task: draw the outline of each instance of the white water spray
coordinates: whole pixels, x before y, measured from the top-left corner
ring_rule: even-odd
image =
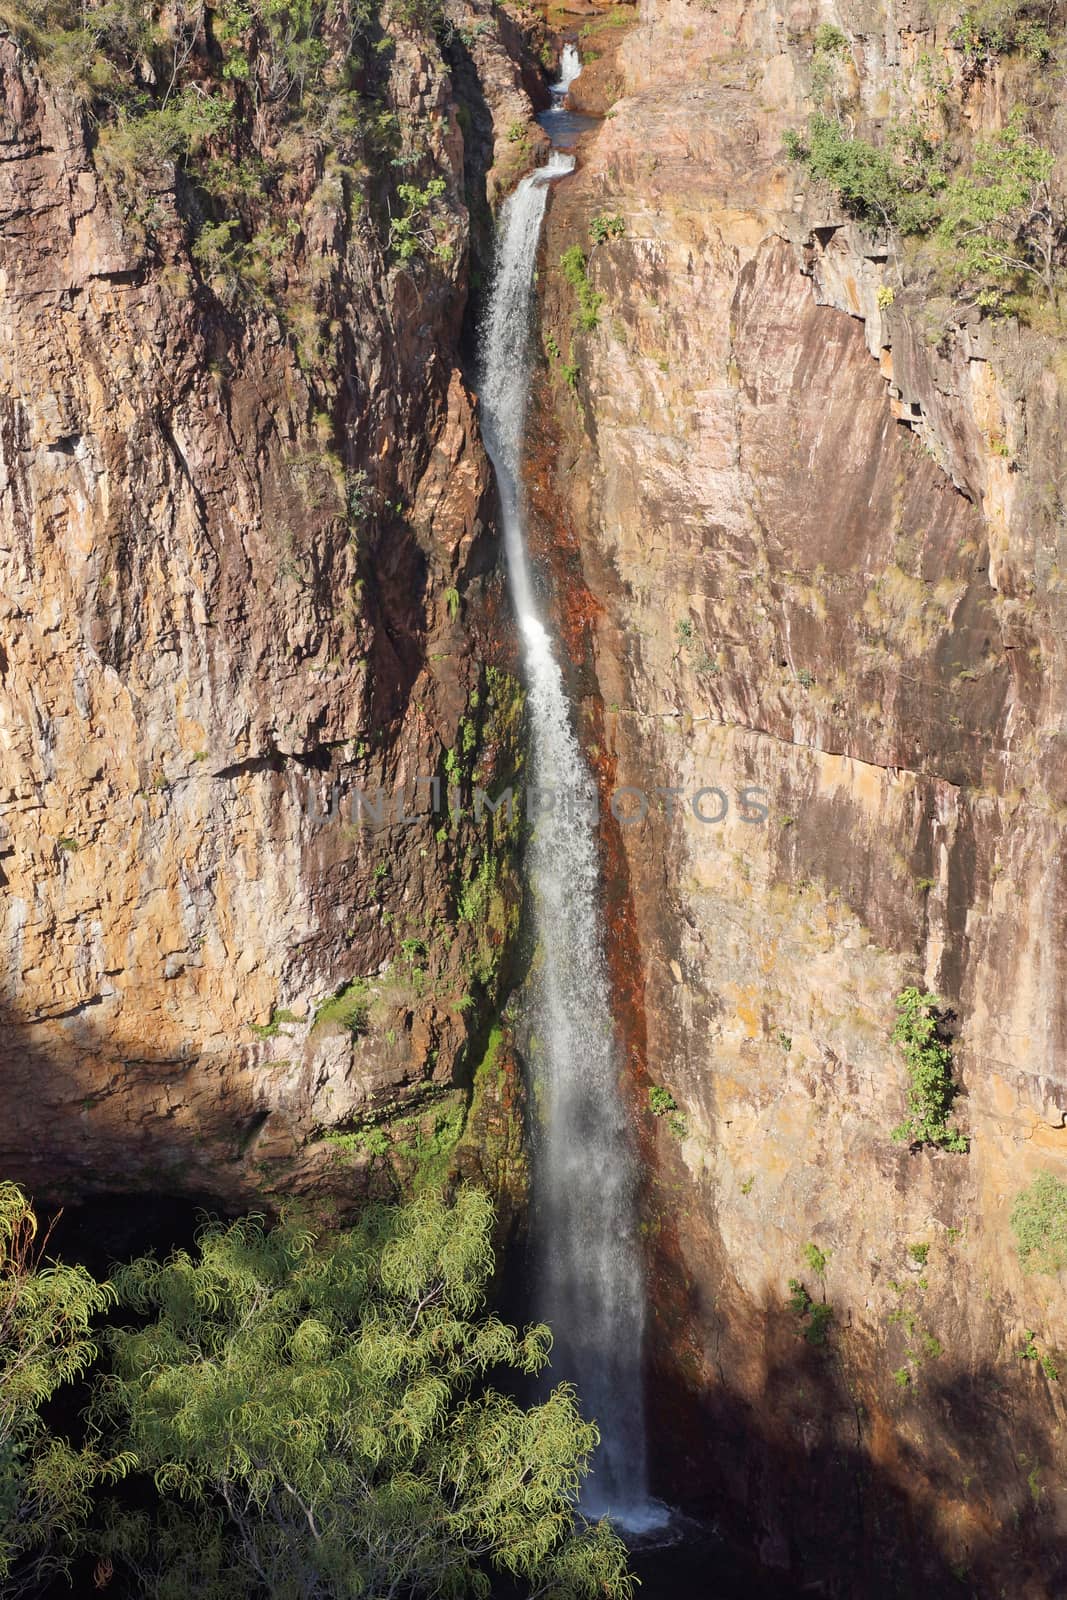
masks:
[[[494,283],[483,331],[482,423],[486,445],[496,470],[511,591],[522,642],[530,718],[533,783],[554,797],[554,808],[538,822],[527,857],[539,948],[534,970],[536,1051],[531,1047],[537,1122],[534,1173],[534,1226],[538,1260],[536,1309],[554,1332],[553,1377],[575,1381],[584,1410],[598,1421],[602,1439],[581,1502],[587,1516],[609,1515],[629,1531],[641,1531],[663,1523],[662,1509],[648,1498],[642,1377],[645,1288],[636,1225],[636,1162],[621,1090],[602,937],[600,880],[593,820],[595,786],[573,731],[563,678],[536,604],[525,547],[521,460],[529,382],[528,340],[536,250],[550,181],[573,170],[574,158],[555,151],[545,167],[525,178],[503,208]]]
[[[560,75],[553,87],[553,92],[562,96],[567,93],[571,85],[580,74],[581,66],[579,51],[573,43],[566,43],[561,54]]]

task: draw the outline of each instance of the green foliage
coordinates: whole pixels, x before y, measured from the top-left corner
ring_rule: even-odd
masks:
[[[320,1006],[315,1014],[313,1026],[317,1027],[328,1024],[336,1024],[345,1030],[355,1039],[366,1032],[368,1023],[368,1012],[370,996],[367,980],[363,978],[355,978],[338,990],[336,994]]]
[[[372,1156],[386,1156],[392,1152],[393,1143],[384,1129],[374,1125],[352,1129],[330,1129],[322,1134],[323,1142],[333,1147],[336,1152],[350,1157],[366,1153]]]
[[[831,1252],[820,1248],[810,1241],[805,1245],[803,1253],[806,1261],[811,1270],[819,1277],[824,1277]]]
[[[599,322],[599,311],[604,299],[603,295],[594,290],[589,280],[587,257],[579,245],[573,245],[564,251],[560,259],[560,267],[565,279],[578,296],[578,309],[574,323],[580,330],[588,332],[595,329]]]
[[[478,1192],[464,1189],[452,1209],[429,1195],[402,1208],[369,1207],[352,1229],[323,1238],[291,1221],[269,1231],[258,1218],[203,1229],[195,1251],[136,1261],[119,1272],[116,1285],[138,1324],[110,1334],[114,1373],[97,1391],[94,1418],[129,1450],[169,1504],[160,1518],[114,1508],[103,1552],[160,1600],[365,1595],[488,1596],[488,1567],[560,1600],[631,1595],[624,1548],[607,1525],[575,1525],[572,1504],[596,1441],[596,1429],[581,1419],[572,1389],[560,1384],[543,1404],[525,1411],[487,1382],[493,1372],[537,1373],[548,1359],[549,1330],[538,1326],[521,1334],[481,1311],[492,1263],[490,1203]]]
[[[969,162],[950,175],[941,146],[934,144],[918,122],[893,127],[884,148],[849,133],[840,119],[820,114],[812,116],[806,136],[791,132],[785,136],[786,154],[836,191],[847,211],[859,219],[932,241],[933,252],[955,288],[972,292],[977,306],[993,310],[1002,309],[1006,291],[1033,277],[1051,291],[1058,271],[1058,233],[1048,188],[1055,157],[1029,134],[1022,111],[1017,109],[1002,130],[976,142]]]
[[[441,0],[394,0],[395,10],[397,17],[409,31],[437,32],[443,24],[443,8]]]
[[[995,309],[1001,303],[1004,287],[1014,284],[1022,274],[1036,277],[1051,290],[1056,266],[1056,230],[1047,188],[1054,164],[1053,153],[1037,144],[1027,131],[1021,112],[1016,111],[1002,131],[977,142],[970,167],[955,177],[944,193],[936,236],[939,246],[950,255],[960,280],[985,286],[977,296],[979,304]]]
[[[915,1145],[928,1144],[958,1153],[964,1153],[970,1148],[966,1136],[947,1121],[958,1090],[952,1080],[952,1047],[941,1036],[938,1012],[941,1002],[938,996],[909,986],[897,996],[897,1020],[891,1037],[901,1048],[907,1066],[909,1082],[906,1094],[908,1113],[904,1121],[891,1133],[894,1140]]]
[[[1038,1174],[1030,1185],[1019,1192],[1013,1205],[1010,1219],[1020,1263],[1025,1272],[1053,1275],[1067,1267],[1067,1186],[1050,1172],[1045,1171]]]
[[[815,29],[811,83],[812,96],[820,100],[832,85],[837,74],[837,64],[848,52],[848,39],[841,29],[832,24],[824,23]]]
[[[227,129],[233,115],[233,104],[218,94],[204,94],[191,87],[185,89],[158,108],[123,109],[115,122],[106,125],[100,135],[100,156],[106,170],[119,172],[131,181],[148,169],[184,160]]]
[[[926,233],[938,219],[937,195],[946,182],[938,154],[918,125],[893,128],[888,145],[880,149],[864,139],[850,135],[839,118],[818,113],[811,118],[805,138],[791,130],[785,137],[786,154],[836,191],[850,215],[907,233]]]
[[[797,1317],[805,1322],[804,1335],[806,1342],[816,1347],[822,1347],[827,1344],[829,1331],[833,1316],[832,1308],[824,1301],[814,1301],[801,1281],[791,1277],[788,1286],[790,1291],[789,1308]]]
[[[404,208],[403,212],[392,219],[390,226],[390,243],[399,260],[406,262],[422,254],[428,255],[442,262],[450,260],[453,254],[452,247],[438,238],[439,220],[434,217],[434,202],[446,194],[447,184],[443,178],[436,178],[421,187],[415,184],[399,184],[396,193]]]
[[[928,1258],[930,1247],[928,1243],[912,1243],[907,1246],[907,1251],[910,1258],[920,1267],[925,1266]]]
[[[459,591],[454,586],[450,586],[445,589],[444,595],[449,616],[451,620],[455,621],[458,616],[460,608],[460,598]]]
[[[272,1007],[268,1024],[249,1024],[251,1031],[258,1039],[267,1040],[277,1036],[283,1024],[301,1023],[302,1019],[292,1012],[283,1008]]]
[[[816,28],[813,42],[815,51],[825,55],[840,56],[845,54],[848,49],[848,39],[845,33],[835,25],[830,23],[823,23]]]
[[[1020,1359],[1036,1362],[1040,1364],[1045,1375],[1050,1382],[1057,1382],[1059,1377],[1058,1369],[1051,1355],[1047,1352],[1042,1352],[1037,1344],[1036,1331],[1028,1330],[1025,1335],[1023,1345],[1019,1351]]]
[[[18,1186],[4,1181],[0,1185],[0,1585],[7,1596],[19,1593],[51,1573],[64,1571],[73,1551],[73,1540],[88,1511],[90,1488],[102,1473],[121,1471],[121,1462],[104,1462],[49,1432],[41,1412],[64,1386],[79,1380],[97,1354],[92,1322],[115,1298],[110,1286],[97,1283],[85,1270],[45,1259],[34,1210]]]
[[[658,1118],[667,1118],[667,1124],[671,1132],[680,1139],[684,1139],[688,1131],[688,1125],[684,1114],[679,1111],[677,1103],[669,1090],[662,1086],[652,1085],[648,1091],[648,1101],[651,1112]]]
[[[966,8],[949,33],[952,44],[963,56],[965,85],[980,76],[999,56],[1017,52],[1036,64],[1046,62],[1052,54],[1052,41],[1048,26],[1049,12],[1018,0],[979,0],[978,4]]]
[[[611,216],[599,215],[593,218],[590,223],[590,234],[595,244],[604,244],[608,239],[625,237],[626,228],[624,220],[621,215],[616,214]]]

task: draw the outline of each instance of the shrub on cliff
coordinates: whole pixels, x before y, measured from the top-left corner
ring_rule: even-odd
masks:
[[[492,1568],[559,1599],[631,1595],[624,1548],[607,1526],[574,1525],[573,1501],[597,1437],[566,1384],[528,1411],[488,1386],[494,1370],[533,1374],[543,1367],[551,1340],[544,1326],[519,1333],[481,1312],[491,1266],[491,1205],[481,1193],[465,1189],[451,1209],[436,1197],[365,1211],[352,1229],[323,1238],[290,1223],[268,1230],[257,1218],[204,1228],[195,1252],[139,1260],[117,1273],[117,1291],[140,1321],[109,1336],[115,1372],[100,1383],[94,1406],[95,1422],[135,1457],[137,1469],[169,1499],[160,1513],[113,1509],[101,1555],[161,1599],[223,1596],[488,1595]]]
[[[455,249],[449,234],[457,226],[420,108],[395,92],[391,63],[398,35],[421,33],[429,55],[444,24],[439,0],[339,0],[327,6],[308,0],[176,0],[0,0],[0,23],[16,35],[45,78],[86,113],[95,163],[138,241],[171,256],[175,213],[184,222],[193,265],[225,305],[271,303],[292,335],[306,371],[339,379],[335,340],[320,306],[325,263],[309,256],[307,238],[321,214],[350,225],[358,216],[378,225],[381,242],[394,245],[394,258],[425,270],[447,268]]]
[[[891,1134],[894,1140],[915,1145],[928,1144],[964,1154],[970,1148],[967,1138],[960,1130],[949,1125],[948,1118],[958,1090],[952,1079],[952,1047],[942,1035],[940,1017],[941,1002],[938,996],[909,986],[898,995],[896,1005],[898,1014],[892,1037],[902,1050],[908,1070],[907,1117]]]
[[[848,132],[840,118],[814,114],[805,135],[790,131],[784,140],[788,156],[836,191],[845,210],[855,217],[930,243],[934,260],[957,292],[969,293],[981,308],[1002,309],[1008,292],[1035,282],[1052,291],[1061,267],[1063,225],[1049,187],[1055,157],[1028,132],[1023,113],[1018,107],[1003,129],[976,143],[968,159],[951,171],[942,146],[932,141],[918,121],[893,127],[883,147]]]
[[[1054,1274],[1067,1267],[1067,1185],[1045,1170],[1017,1195],[1010,1218],[1019,1258],[1024,1271],[1031,1273]]]

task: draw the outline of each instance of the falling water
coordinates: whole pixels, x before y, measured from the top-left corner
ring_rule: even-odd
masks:
[[[572,43],[568,43],[563,46],[561,57],[560,75],[553,87],[553,92],[560,95],[565,95],[581,71],[580,57],[577,47]]]
[[[538,1128],[535,1155],[535,1235],[538,1249],[537,1310],[554,1330],[553,1376],[575,1381],[584,1407],[598,1422],[602,1439],[581,1504],[588,1515],[609,1514],[627,1529],[641,1530],[663,1520],[648,1497],[641,1371],[645,1295],[641,1257],[636,1231],[636,1164],[622,1095],[603,946],[593,780],[574,734],[563,677],[537,606],[525,546],[520,467],[529,384],[528,339],[536,250],[550,182],[574,169],[574,158],[555,150],[545,167],[525,178],[503,209],[494,282],[483,331],[482,417],[485,441],[497,474],[510,585],[522,643],[530,719],[533,782],[555,802],[536,827],[527,859],[539,948],[534,970],[536,1050],[531,1046]]]

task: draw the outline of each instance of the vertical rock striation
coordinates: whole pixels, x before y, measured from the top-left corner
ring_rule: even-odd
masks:
[[[1064,1499],[1060,1387],[1018,1354],[1032,1330],[1048,1351],[1067,1341],[1067,1307],[1060,1279],[1023,1275],[1008,1222],[1015,1194],[1043,1168],[1067,1177],[1063,887],[1065,825],[1062,361],[1054,341],[909,289],[888,242],[863,232],[786,161],[782,137],[807,115],[816,12],[648,0],[620,52],[624,91],[549,212],[542,427],[558,452],[552,492],[577,535],[584,577],[589,725],[605,773],[650,797],[647,819],[616,828],[618,917],[633,919],[640,982],[630,1031],[651,1083],[668,1088],[680,1114],[647,1120],[656,1407],[662,1431],[661,1487],[685,1500],[742,1507],[766,1561],[844,1584],[860,1549],[876,1568],[871,1594],[907,1580],[941,1594],[965,1571],[985,1593],[1053,1594]],[[893,1143],[903,1107],[904,1061],[891,1040],[896,992],[912,982],[939,992],[951,1009],[968,1156]],[[910,103],[923,55],[953,67],[945,25],[920,12],[845,6],[833,17],[847,35],[855,111],[865,127]],[[953,87],[972,126],[994,126],[1010,99],[1002,66],[963,90]],[[578,243],[597,311],[588,329],[560,256]],[[833,1308],[825,1344],[804,1310],[804,1294]],[[765,822],[739,801],[744,789],[763,790]],[[592,219],[622,219],[594,243]]]
[[[448,65],[431,33],[395,29],[380,102],[383,126],[442,182],[434,253],[399,259],[378,216],[371,136],[326,135],[290,161],[278,225],[289,245],[266,293],[235,280],[234,252],[206,253],[198,196],[173,164],[132,175],[107,162],[100,132],[11,35],[0,38],[0,912],[0,1164],[5,1174],[58,1198],[96,1188],[185,1187],[236,1200],[279,1188],[366,1187],[368,1161],[394,1141],[419,1158],[450,1142],[500,995],[519,904],[512,835],[469,820],[472,785],[508,776],[521,758],[522,700],[505,651],[489,471],[458,359],[469,269],[463,130]],[[502,47],[478,82],[490,125],[530,104]],[[263,112],[245,132],[248,171],[282,138]],[[355,790],[388,796],[383,821],[359,827]],[[469,809],[458,823],[430,809],[433,779]],[[392,802],[401,792],[418,822],[398,822]]]

